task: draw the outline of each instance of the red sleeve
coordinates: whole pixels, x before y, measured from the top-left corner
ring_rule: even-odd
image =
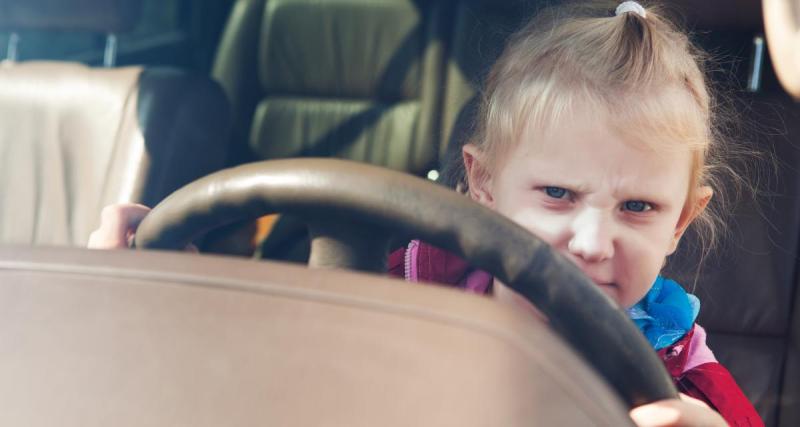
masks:
[[[682,377],[677,379],[676,383],[680,391],[690,396],[704,401],[720,413],[725,420],[732,426],[737,427],[764,426],[763,422],[750,402],[741,390],[728,370],[720,364],[715,362],[710,362],[695,367],[684,373]]]
[[[717,362],[705,343],[705,331],[696,324],[683,338],[669,346],[657,351],[679,390],[685,394],[705,402],[719,413],[732,426],[764,426],[763,422],[750,402],[741,390],[728,370]],[[703,349],[707,352],[705,356],[693,358],[692,354],[703,353]]]
[[[391,276],[401,278],[405,278],[405,248],[399,248],[393,252],[389,255],[387,272]]]

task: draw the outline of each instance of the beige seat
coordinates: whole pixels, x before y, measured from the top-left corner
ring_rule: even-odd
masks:
[[[224,93],[209,79],[174,70],[135,67],[94,69],[80,64],[61,62],[6,62],[0,67],[0,243],[64,245],[85,245],[91,231],[98,225],[101,207],[114,202],[136,202],[152,205],[183,184],[222,167],[230,131],[230,115]],[[0,24],[9,28],[68,28],[73,30],[116,31],[132,27],[129,2],[116,2],[112,8],[108,2],[59,2],[59,6],[68,9],[63,22],[43,1],[29,3],[13,2],[12,13],[0,18]]]

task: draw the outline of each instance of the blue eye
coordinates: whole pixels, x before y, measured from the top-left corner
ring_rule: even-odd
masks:
[[[545,192],[549,197],[557,199],[561,199],[565,197],[568,193],[566,189],[558,187],[548,186],[549,187],[545,187]]]
[[[633,212],[644,212],[653,208],[649,203],[643,201],[639,201],[633,200],[635,201],[626,201],[623,206],[625,210]]]

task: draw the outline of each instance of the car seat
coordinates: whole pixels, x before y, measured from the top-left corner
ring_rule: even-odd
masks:
[[[109,203],[136,202],[153,205],[184,184],[223,167],[230,129],[230,112],[224,94],[217,84],[206,77],[191,75],[178,70],[140,67],[92,68],[76,63],[48,61],[3,61],[0,68],[0,243],[63,245],[85,245],[92,230],[98,226],[101,208]],[[113,33],[129,30],[135,25],[139,2],[59,1],[36,0],[23,2],[0,2],[0,28],[4,31],[53,29]]]
[[[700,36],[702,43],[724,60],[723,65],[732,80],[726,84],[723,77],[717,80],[718,84],[739,88],[727,102],[738,117],[725,133],[744,143],[761,158],[756,162],[738,161],[733,164],[736,170],[756,181],[756,194],[751,198],[746,189],[729,208],[720,243],[706,260],[699,255],[700,240],[694,232],[686,236],[681,249],[668,261],[668,270],[703,301],[699,322],[707,328],[709,344],[717,356],[732,372],[768,426],[794,426],[800,424],[800,299],[797,282],[798,262],[798,238],[800,234],[800,150],[800,106],[780,87],[768,56],[764,59],[761,84],[750,80],[752,56],[763,28],[757,27],[726,27]],[[735,183],[728,183],[730,193],[737,191]]]
[[[238,0],[234,6],[221,41],[213,72],[214,77],[221,83],[233,105],[236,140],[231,148],[231,163],[291,157],[336,157],[367,162],[423,176],[435,166],[438,159],[440,97],[443,53],[443,19],[441,2],[403,0],[373,1],[331,0],[323,2],[308,0]],[[304,226],[284,215],[262,247],[262,255],[272,258],[304,261],[307,256]]]

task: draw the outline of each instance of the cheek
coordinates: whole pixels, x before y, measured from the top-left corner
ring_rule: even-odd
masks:
[[[498,213],[510,219],[555,248],[566,248],[565,236],[569,226],[569,215],[557,214],[540,207],[534,199],[534,195],[530,189],[500,185],[495,194],[493,209]]]
[[[665,218],[662,222],[655,226],[653,230],[647,235],[653,247],[653,251],[660,257],[666,257],[671,253],[675,240],[679,218],[676,214],[675,217]]]
[[[564,242],[569,226],[569,218],[565,215],[556,215],[528,206],[517,206],[502,204],[498,204],[496,208],[497,212],[505,216],[535,235],[548,244],[556,248],[566,247],[566,243]]]
[[[620,239],[615,258],[615,270],[620,280],[627,284],[621,305],[628,307],[639,301],[649,290],[654,280],[661,271],[667,252],[670,240],[668,235],[662,230],[647,230],[650,232],[642,232],[642,230],[630,230]]]

